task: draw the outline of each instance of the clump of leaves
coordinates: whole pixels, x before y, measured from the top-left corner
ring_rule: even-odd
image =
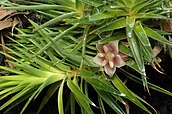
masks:
[[[146,76],[145,65],[152,64],[156,61],[155,51],[151,48],[155,46],[150,43],[157,41],[166,45],[172,46],[172,42],[164,37],[169,34],[163,31],[159,23],[170,20],[169,14],[172,10],[167,6],[165,1],[159,0],[150,1],[152,0],[108,0],[104,1],[100,0],[96,1],[88,0],[56,0],[48,0],[44,1],[34,0],[17,0],[19,3],[13,3],[9,1],[4,2],[3,10],[14,10],[23,11],[27,10],[37,12],[44,20],[40,26],[38,24],[30,19],[27,20],[31,23],[31,27],[25,28],[16,28],[19,34],[15,34],[15,39],[8,37],[13,43],[10,49],[8,46],[2,45],[5,48],[9,50],[9,53],[1,53],[10,58],[9,63],[16,67],[12,69],[5,66],[0,66],[1,69],[11,72],[11,76],[0,76],[0,92],[1,100],[11,95],[14,95],[2,105],[0,109],[5,109],[8,111],[20,103],[27,99],[28,100],[21,111],[23,113],[31,101],[37,98],[45,87],[49,87],[49,88],[40,105],[38,112],[39,114],[43,107],[54,93],[56,91],[58,91],[58,108],[59,114],[67,113],[64,111],[63,98],[64,84],[66,84],[71,92],[70,97],[69,106],[71,114],[75,114],[75,102],[77,102],[81,109],[81,113],[85,113],[94,114],[92,107],[99,107],[102,114],[106,113],[106,109],[104,108],[105,102],[117,113],[122,114],[129,113],[129,107],[126,101],[126,99],[130,101],[148,113],[152,113],[145,105],[151,106],[127,87],[117,74],[121,73],[137,83],[142,83],[145,88],[149,93],[149,88],[172,96],[172,93],[148,82]],[[106,55],[113,54],[118,51],[110,51],[113,47],[111,46],[106,49],[110,42],[119,42],[118,50],[128,58],[123,65],[118,68],[116,72],[111,73],[109,78],[108,71],[104,72],[104,68],[93,62],[93,58],[97,55],[98,51],[95,46],[105,46],[103,53]],[[97,93],[99,104],[93,103],[90,96],[91,93],[88,92],[88,84],[92,85],[92,86]],[[134,70],[140,74],[140,77],[135,76],[130,73],[131,70]],[[117,100],[124,105],[126,109],[126,112],[118,105]],[[109,61],[109,68],[114,68]],[[110,57],[106,57],[105,61]],[[115,61],[113,61],[115,65],[117,65]],[[126,71],[123,67],[127,67]],[[99,54],[99,57],[104,57]],[[157,21],[157,23],[152,22]]]

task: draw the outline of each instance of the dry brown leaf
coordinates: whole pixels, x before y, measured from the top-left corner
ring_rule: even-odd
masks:
[[[158,55],[163,49],[163,47],[156,45],[158,46],[154,46],[153,51],[154,60],[152,61],[151,66],[158,72],[162,74],[165,74],[163,69],[161,67],[159,63],[162,61],[160,57],[158,57]]]
[[[156,62],[156,60],[153,62],[152,62],[151,66],[158,72],[162,74],[165,74],[163,69],[161,68],[160,64]]]
[[[12,27],[13,23],[13,19],[10,18],[10,19],[2,21],[0,21],[0,30],[2,30],[6,28]]]
[[[163,25],[163,29],[168,32],[172,32],[172,22],[164,22]]]
[[[0,10],[0,20],[1,20],[10,15],[16,12],[16,10]]]
[[[163,48],[159,46],[154,46],[153,51],[153,56],[155,57],[161,52]]]
[[[126,113],[126,114],[130,114],[130,111],[129,110],[130,108],[127,102],[125,105]]]
[[[4,53],[8,53],[10,51],[8,49],[4,47],[5,45],[4,36],[3,38],[2,31],[0,36],[1,38],[1,45],[0,43],[1,48]],[[6,61],[11,59],[7,56],[5,56],[6,59],[4,61],[6,66],[9,66],[10,68],[14,68],[14,65],[8,62],[9,61]]]
[[[17,24],[22,23],[16,19],[18,18],[14,18],[13,22],[12,23],[12,37],[13,35],[13,31],[16,25],[19,25]]]

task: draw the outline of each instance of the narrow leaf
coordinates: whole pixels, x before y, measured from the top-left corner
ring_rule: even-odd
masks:
[[[126,22],[125,18],[118,18],[120,19],[116,19],[116,20],[105,25],[93,31],[95,31],[102,32],[114,30],[118,29],[123,28],[126,26]]]
[[[112,18],[126,15],[128,14],[126,12],[122,10],[117,9],[115,10],[107,11],[95,14],[94,14],[91,16],[89,18],[90,21],[96,21],[104,19]]]
[[[164,89],[160,87],[148,82],[148,86],[149,88],[162,93],[166,94],[170,96],[172,96],[172,93],[171,92]],[[123,74],[124,74],[130,79],[137,83],[142,84],[142,80],[128,72],[122,69],[121,70]]]
[[[100,108],[101,114],[106,114],[106,113],[103,102],[101,97],[98,97],[99,106]]]
[[[60,21],[66,18],[72,17],[73,16],[77,14],[76,12],[72,12],[70,13],[66,13],[62,15],[56,17],[50,20],[43,24],[38,28],[34,29],[36,30],[49,26],[59,22]]]
[[[97,92],[101,97],[113,110],[119,114],[125,114],[125,113],[119,106],[113,98],[106,92],[102,90],[95,88],[95,89]]]
[[[71,91],[77,96],[87,102],[94,106],[97,106],[85,95],[84,94],[79,88],[80,87],[77,87],[69,78],[67,81],[67,84]]]
[[[52,42],[49,42],[48,44],[47,44],[32,57],[34,57],[45,51],[47,49],[53,44],[51,43],[54,42],[55,42],[65,35],[69,32],[76,28],[79,24],[75,24],[75,25],[69,28],[61,33],[52,40]]]
[[[168,45],[172,46],[172,42],[167,40],[166,38],[162,36],[157,32],[152,29],[145,26],[144,29],[147,35],[153,39]]]
[[[139,22],[135,24],[134,30],[138,38],[142,44],[142,46],[143,44],[142,49],[144,53],[144,55],[148,60],[148,62],[151,62],[153,58],[152,48],[146,33],[143,28],[141,24],[141,22],[140,24]]]
[[[121,93],[108,83],[109,84],[105,83],[102,83],[104,82],[100,80],[102,79],[94,78],[89,78],[85,77],[84,79],[93,86],[101,90],[115,94],[120,96]]]
[[[55,82],[57,83],[52,84],[45,95],[44,96],[44,97],[41,103],[37,112],[39,114],[41,110],[52,96],[56,91],[59,87],[60,86],[60,82]]]
[[[137,98],[131,93],[133,92],[130,92],[130,91],[119,78],[118,76],[114,76],[114,79],[113,77],[112,81],[114,85],[120,92],[125,94],[126,95],[126,99],[127,98],[139,107],[146,111],[146,112],[151,113]]]
[[[58,108],[59,114],[64,114],[63,103],[63,87],[65,82],[65,78],[64,78],[59,89],[58,94]]]
[[[80,1],[90,5],[93,6],[98,7],[104,4],[103,3],[101,0],[80,0]]]

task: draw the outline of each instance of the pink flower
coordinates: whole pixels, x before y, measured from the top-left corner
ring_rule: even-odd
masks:
[[[116,70],[116,66],[118,68],[124,66],[125,64],[124,60],[123,59],[123,58],[126,59],[126,55],[125,57],[123,53],[122,57],[120,53],[119,55],[118,44],[119,41],[117,39],[116,41],[112,41],[107,44],[99,44],[97,45],[98,53],[96,56],[96,57],[93,58],[93,61],[97,64],[104,67],[105,72],[111,77],[112,77]]]

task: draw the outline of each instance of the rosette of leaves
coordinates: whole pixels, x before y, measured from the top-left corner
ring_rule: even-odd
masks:
[[[129,113],[129,107],[127,103],[129,101],[141,108],[148,113],[153,112],[147,109],[146,105],[151,106],[127,87],[120,78],[120,74],[126,75],[130,79],[137,83],[141,83],[146,89],[150,88],[168,95],[172,96],[172,93],[148,82],[146,76],[145,65],[154,62],[155,58],[153,54],[153,46],[151,42],[157,41],[171,46],[172,42],[168,41],[163,35],[164,35],[159,24],[153,23],[155,21],[166,21],[170,20],[168,15],[172,10],[166,6],[165,1],[159,0],[141,0],[143,1],[135,0],[64,0],[17,0],[17,3],[7,1],[1,4],[4,5],[3,9],[8,10],[27,11],[37,13],[37,16],[43,21],[35,22],[28,18],[31,26],[27,28],[16,28],[19,34],[15,34],[13,39],[9,35],[10,42],[7,46],[1,45],[9,51],[9,53],[0,52],[8,58],[8,62],[14,66],[14,68],[10,68],[6,66],[0,66],[0,68],[6,71],[0,78],[0,98],[1,100],[7,97],[11,97],[0,107],[0,109],[8,111],[23,101],[27,100],[21,112],[23,113],[31,101],[37,98],[44,88],[49,88],[41,103],[37,113],[40,113],[41,110],[53,94],[58,91],[57,97],[59,114],[70,113],[75,114],[75,103],[79,104],[82,114],[86,113],[90,114],[94,113],[93,109],[99,107],[101,113],[106,114],[106,109],[104,105],[109,105],[116,113],[121,114]],[[105,44],[115,40],[119,40],[119,50],[131,58],[126,62],[127,66],[120,67],[111,79],[105,74],[103,69],[96,65],[93,60],[97,53],[96,44]],[[62,103],[65,89],[64,88],[65,83],[70,91],[68,105]],[[89,88],[93,88],[97,94],[97,104],[93,103],[92,95],[89,90]],[[133,69],[141,75],[141,77],[134,76],[129,72]],[[123,107],[118,106],[122,104],[126,107],[126,112]],[[67,107],[70,110],[63,110]],[[129,67],[124,70],[124,67]]]

